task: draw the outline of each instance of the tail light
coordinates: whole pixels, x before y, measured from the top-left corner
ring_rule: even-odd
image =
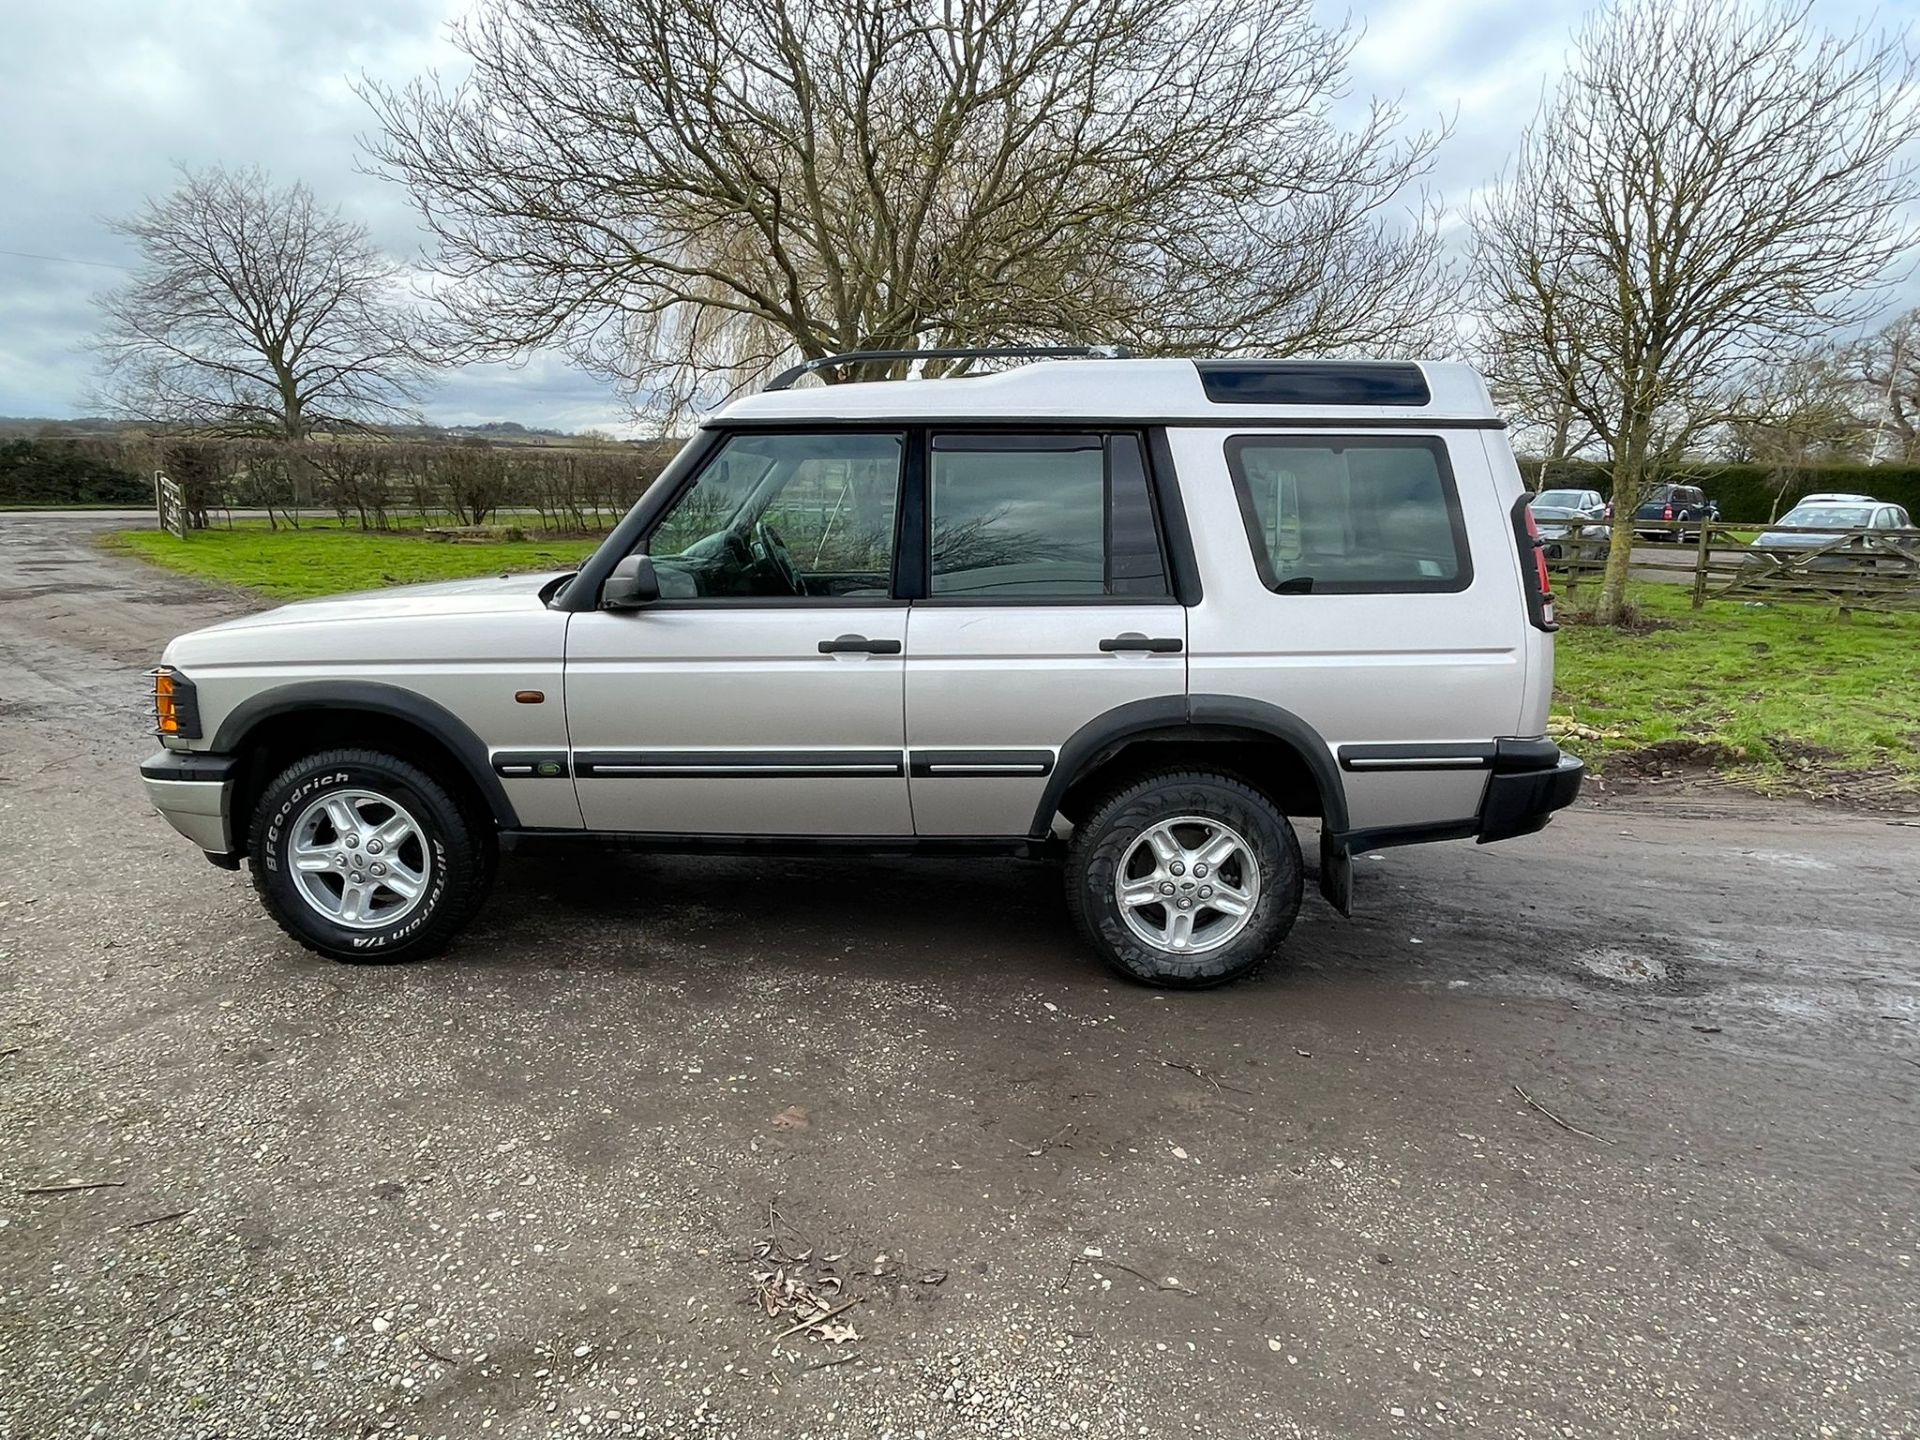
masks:
[[[1602,518],[1610,522],[1613,518],[1614,508],[1613,504],[1609,501],[1604,506]]]
[[[1663,510],[1663,520],[1670,522],[1674,519],[1674,510],[1672,504],[1667,504]]]
[[[1544,550],[1544,544],[1528,502],[1530,497],[1522,495],[1510,513],[1522,568],[1523,591],[1530,623],[1548,633],[1557,630],[1551,582]]]

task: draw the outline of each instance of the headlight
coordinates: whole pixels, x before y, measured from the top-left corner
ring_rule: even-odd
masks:
[[[152,683],[152,705],[156,733],[163,737],[190,739],[201,737],[201,725],[196,690],[192,682],[172,668],[163,666],[149,672]]]

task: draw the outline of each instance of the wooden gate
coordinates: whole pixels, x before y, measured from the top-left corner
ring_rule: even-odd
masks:
[[[156,471],[154,477],[156,506],[160,528],[186,540],[189,522],[183,486],[160,471]]]

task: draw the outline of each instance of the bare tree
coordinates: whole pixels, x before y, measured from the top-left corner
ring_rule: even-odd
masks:
[[[1826,346],[1767,368],[1754,377],[1744,411],[1727,424],[1722,450],[1734,461],[1766,466],[1770,472],[1771,507],[1768,519],[1774,519],[1809,470],[1824,464],[1859,460],[1870,428],[1857,410],[1863,389],[1847,367],[1845,353],[1837,346]]]
[[[1718,0],[1613,0],[1579,32],[1571,69],[1526,135],[1513,166],[1477,210],[1475,270],[1486,308],[1485,326],[1501,354],[1526,356],[1557,382],[1612,464],[1613,543],[1597,615],[1617,619],[1626,591],[1635,506],[1662,469],[1706,433],[1745,412],[1764,368],[1867,314],[1890,266],[1915,239],[1901,212],[1920,190],[1902,149],[1920,133],[1913,61],[1900,41],[1815,32],[1806,22],[1812,5]]]
[[[1851,348],[1849,355],[1854,375],[1862,385],[1861,409],[1874,433],[1872,458],[1911,462],[1920,456],[1920,309],[1906,311],[1879,331]]]
[[[276,189],[259,169],[233,170],[182,170],[179,188],[112,227],[139,245],[141,261],[129,284],[100,298],[105,324],[97,343],[105,368],[104,399],[114,411],[135,418],[240,433],[262,433],[299,441],[317,427],[349,426],[406,416],[425,382],[416,315],[396,292],[397,267],[374,247],[365,228],[319,206],[304,183]]]
[[[1078,339],[1130,343],[1161,352],[1401,349],[1423,342],[1453,293],[1430,209],[1400,199],[1426,171],[1437,132],[1395,138],[1401,117],[1379,103],[1355,130],[1334,126],[1326,107],[1343,86],[1352,35],[1315,24],[1310,0],[1220,0],[1193,6],[1126,0],[487,0],[452,32],[472,68],[455,88],[429,77],[400,90],[364,85],[380,129],[368,142],[376,170],[407,185],[454,282],[443,297],[479,355],[505,355],[552,343],[646,399],[711,401],[788,360],[856,349]]]

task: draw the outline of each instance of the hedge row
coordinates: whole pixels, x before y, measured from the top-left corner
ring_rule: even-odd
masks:
[[[1765,522],[1785,513],[1801,496],[1821,492],[1859,493],[1905,507],[1911,514],[1920,517],[1920,466],[1896,465],[1835,464],[1783,471],[1767,465],[1701,462],[1678,466],[1659,477],[1664,481],[1697,485],[1719,503],[1723,519],[1735,522]],[[1519,467],[1530,488],[1591,488],[1610,496],[1611,474],[1602,463],[1581,460],[1553,462],[1542,486],[1540,459],[1521,458]]]
[[[202,528],[228,509],[265,510],[273,524],[298,524],[304,515],[329,513],[367,529],[385,529],[408,517],[482,525],[500,509],[535,512],[543,529],[604,529],[629,508],[672,454],[673,444],[569,450],[556,447],[496,446],[480,440],[451,444],[358,438],[314,440],[299,446],[267,440],[225,440],[123,435],[107,438],[13,440],[0,445],[0,504],[153,504],[152,475],[157,469],[182,485],[191,523]]]
[[[113,448],[92,443],[15,438],[0,441],[0,505],[106,505],[139,506],[153,503],[152,482],[133,467],[130,457]]]

